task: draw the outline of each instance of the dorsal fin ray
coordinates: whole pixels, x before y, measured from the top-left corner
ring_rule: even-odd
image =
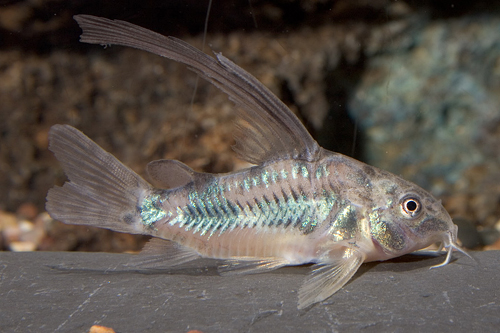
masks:
[[[79,41],[94,44],[108,45],[114,44],[132,47],[143,50],[186,64],[193,70],[227,94],[232,101],[237,105],[242,122],[238,125],[235,136],[236,142],[234,149],[243,160],[256,164],[261,164],[272,159],[297,159],[313,161],[318,159],[321,151],[319,146],[300,121],[283,102],[253,76],[220,54],[213,58],[179,39],[165,36],[127,22],[86,15],[73,16],[83,31]]]

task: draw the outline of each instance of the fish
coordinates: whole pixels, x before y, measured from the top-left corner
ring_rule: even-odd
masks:
[[[146,255],[138,262],[153,267],[170,267],[202,258],[222,259],[221,274],[247,274],[265,272],[285,266],[313,264],[312,270],[299,290],[297,308],[305,309],[330,297],[348,282],[363,263],[390,259],[420,250],[436,243],[446,250],[446,259],[438,267],[448,265],[454,250],[467,254],[457,243],[457,227],[439,200],[420,187],[389,172],[320,147],[301,122],[285,104],[253,76],[220,53],[213,57],[177,38],[165,36],[127,22],[88,15],[75,15],[75,19],[83,31],[79,41],[92,44],[128,46],[153,53],[182,63],[225,93],[234,102],[238,121],[235,125],[235,151],[239,158],[254,165],[248,168],[228,173],[216,174],[198,172],[177,160],[159,160],[151,162],[146,167],[150,183],[140,176],[75,128],[68,125],[53,125],[49,133],[49,149],[55,154],[69,180],[61,186],[50,189],[47,196],[46,208],[52,218],[66,223],[100,227],[120,232],[153,236],[143,251]]]

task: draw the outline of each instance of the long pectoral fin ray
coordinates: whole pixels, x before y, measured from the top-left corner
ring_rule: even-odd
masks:
[[[262,273],[267,271],[274,270],[289,264],[286,260],[279,258],[268,258],[264,259],[248,260],[241,259],[235,258],[237,259],[229,259],[224,261],[223,264],[218,267],[219,273],[222,275],[245,274],[251,274]]]
[[[303,309],[315,303],[320,302],[331,296],[348,282],[364,261],[364,255],[359,251],[347,248],[344,252],[343,256],[331,264],[316,264],[311,274],[306,280],[299,291],[298,309]]]
[[[271,159],[298,159],[310,161],[318,160],[321,151],[320,147],[300,121],[283,102],[253,76],[222,55],[218,54],[216,59],[211,57],[181,40],[171,37],[167,37],[124,21],[113,20],[87,15],[75,15],[75,19],[83,30],[80,41],[88,43],[106,45],[114,44],[132,47],[147,51],[185,64],[228,95],[231,100],[238,106],[241,121],[235,134],[236,142],[235,150],[242,159],[255,164],[260,164]]]
[[[144,269],[163,269],[180,265],[200,258],[198,253],[191,249],[174,242],[158,238],[152,238],[144,247],[140,254],[137,255],[125,266]]]

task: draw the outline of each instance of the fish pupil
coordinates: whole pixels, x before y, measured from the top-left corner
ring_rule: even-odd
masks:
[[[406,203],[406,209],[411,212],[415,211],[416,210],[418,206],[417,203],[413,200],[408,200]]]

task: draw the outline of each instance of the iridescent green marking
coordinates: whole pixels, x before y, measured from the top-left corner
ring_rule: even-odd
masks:
[[[297,179],[298,173],[299,175],[299,170],[300,168],[298,164],[294,164],[292,167],[292,177],[293,179]]]
[[[321,178],[323,174],[321,166],[317,168],[315,175],[316,179],[320,179]]]
[[[309,171],[306,164],[302,163],[295,163],[292,167],[291,171],[292,173],[292,177],[293,179],[297,179],[300,174],[303,178],[308,178],[309,176]]]
[[[287,171],[284,169],[282,169],[281,172],[281,177],[284,179],[282,180],[286,180],[288,176],[288,171]]]
[[[257,186],[260,185],[261,180],[260,177],[261,176],[256,176],[252,178],[252,182],[253,186]]]
[[[249,178],[245,178],[242,183],[242,188],[246,190],[247,191],[249,191],[251,187],[250,179]]]
[[[315,173],[316,179],[319,179],[323,177],[327,177],[331,174],[330,173],[326,164],[321,164],[323,165],[318,166]]]
[[[262,181],[265,185],[267,189],[268,188],[270,184],[269,183],[269,172],[267,171],[263,171],[261,175]]]
[[[331,224],[329,232],[334,237],[333,241],[339,241],[353,238],[358,231],[358,220],[355,207],[349,204],[345,204],[342,209],[340,209]]]
[[[161,208],[163,202],[160,194],[156,193],[157,194],[152,194],[144,199],[141,206],[139,208],[143,224],[149,227],[153,227],[156,222],[167,217],[167,213]]]
[[[396,252],[402,250],[405,245],[404,234],[400,228],[395,224],[391,222],[382,221],[379,220],[375,223],[370,223],[370,232],[373,238],[386,250],[392,252],[392,251]]]
[[[307,165],[302,165],[301,168],[301,173],[304,178],[308,178],[309,176],[309,172],[306,166]]]
[[[192,191],[188,196],[189,203],[184,207],[177,207],[175,216],[168,224],[177,225],[187,231],[191,230],[195,234],[212,236],[216,233],[221,234],[229,230],[233,230],[237,227],[260,228],[278,227],[285,228],[297,228],[304,233],[309,233],[326,220],[336,202],[335,193],[324,190],[321,195],[313,197],[312,195],[308,196],[302,190],[296,194],[296,200],[292,194],[269,197],[262,196],[243,202],[231,202],[224,195],[224,185],[220,185],[214,181],[206,187],[204,191],[198,192]]]
[[[272,170],[271,175],[272,182],[275,183],[277,182],[279,178],[279,174],[276,170]]]

